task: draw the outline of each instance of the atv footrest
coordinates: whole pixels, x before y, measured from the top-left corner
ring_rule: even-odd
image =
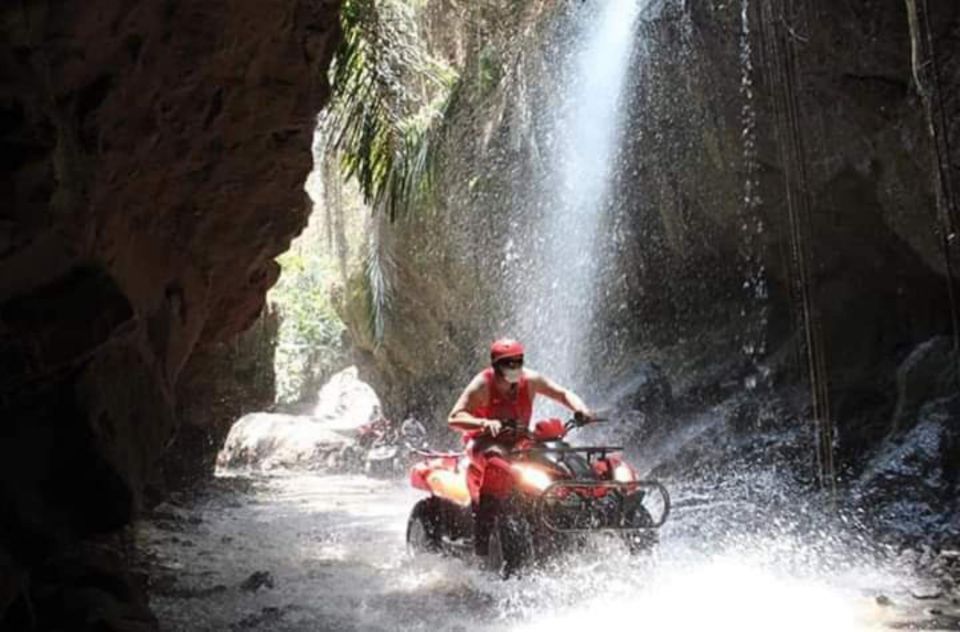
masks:
[[[632,481],[628,482],[585,480],[561,480],[553,483],[545,489],[539,499],[537,514],[541,525],[554,533],[637,532],[657,529],[665,523],[670,510],[670,497],[665,487],[657,481]],[[651,491],[661,497],[662,509],[655,520],[641,503]]]

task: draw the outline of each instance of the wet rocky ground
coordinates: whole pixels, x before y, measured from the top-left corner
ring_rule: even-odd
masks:
[[[171,498],[136,527],[141,569],[147,578],[151,604],[164,630],[376,631],[381,630],[563,630],[634,622],[648,630],[960,630],[960,552],[919,546],[903,549],[872,544],[855,526],[814,519],[790,522],[781,514],[763,516],[759,506],[720,491],[671,482],[676,506],[656,555],[632,559],[619,544],[603,540],[517,580],[499,581],[466,560],[408,557],[403,541],[406,515],[417,495],[401,481],[374,480],[359,476],[319,476],[302,474],[257,478],[221,478],[196,494]],[[778,486],[759,474],[752,493]],[[813,508],[797,502],[797,514],[809,514]]]

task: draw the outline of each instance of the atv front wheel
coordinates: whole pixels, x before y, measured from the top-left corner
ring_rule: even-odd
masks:
[[[659,542],[658,532],[653,527],[654,521],[646,508],[641,505],[632,510],[625,520],[627,527],[640,530],[625,532],[622,537],[631,555],[636,555],[650,552]]]
[[[432,497],[420,500],[414,506],[408,520],[406,535],[407,547],[411,554],[436,553],[440,552],[442,536],[441,532],[443,516],[441,507],[437,499]]]
[[[497,573],[505,579],[515,574],[525,565],[533,561],[534,553],[533,539],[529,522],[521,516],[501,515],[496,517],[490,535],[487,559],[487,567]]]

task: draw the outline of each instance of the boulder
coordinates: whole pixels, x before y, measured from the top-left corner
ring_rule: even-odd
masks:
[[[269,413],[251,413],[238,420],[230,430],[226,442],[217,459],[218,468],[249,468],[265,471],[277,469],[328,469],[338,464],[342,454],[354,443],[352,439],[325,426],[312,417]]]
[[[641,362],[633,367],[629,372],[628,377],[620,382],[606,397],[607,401],[621,408],[641,410],[648,414],[667,413],[673,405],[673,394],[671,385],[669,380],[660,366],[653,362]]]
[[[650,441],[653,437],[660,436],[669,431],[672,426],[670,413],[674,406],[673,390],[669,380],[659,365],[653,362],[644,361],[632,365],[598,401],[605,402],[601,413],[615,422],[607,427],[602,433],[605,441],[616,443],[638,444]],[[600,436],[594,430],[593,435]]]
[[[957,359],[952,340],[946,336],[938,336],[918,345],[900,365],[896,373],[897,395],[897,403],[893,418],[893,432],[910,427],[916,422],[919,410],[925,402],[956,392],[958,386]]]
[[[877,452],[854,488],[854,494],[882,531],[910,539],[950,541],[960,536],[960,505],[957,501],[960,490],[960,395],[924,403],[917,414],[919,421],[911,430],[889,439]]]
[[[0,142],[2,149],[0,233],[0,426],[0,629],[64,630],[156,628],[144,605],[73,580],[74,565],[49,561],[78,550],[86,538],[114,531],[129,523],[143,502],[143,489],[173,439],[177,453],[206,458],[207,433],[193,426],[220,422],[209,403],[222,401],[222,389],[197,388],[212,372],[190,361],[194,350],[231,340],[255,320],[280,269],[274,260],[306,223],[309,210],[302,186],[313,165],[311,148],[317,116],[330,94],[327,69],[340,38],[339,1],[275,0],[246,4],[194,3],[178,0],[105,1],[95,4],[78,2],[5,6],[0,21],[0,72],[6,80],[0,103]],[[187,432],[178,433],[183,411],[204,410]],[[37,621],[23,625],[11,618],[32,605]],[[123,569],[122,561],[96,572],[106,578]]]
[[[319,391],[317,404],[314,410],[314,417],[321,422],[326,429],[341,431],[353,431],[380,416],[380,399],[371,386],[359,379],[357,367],[351,366],[334,375],[330,379]]]

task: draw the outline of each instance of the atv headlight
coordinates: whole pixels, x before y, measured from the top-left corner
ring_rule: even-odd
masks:
[[[633,482],[635,479],[634,474],[630,467],[624,463],[621,462],[616,465],[613,472],[613,477],[615,481],[623,483]]]
[[[521,464],[514,464],[513,468],[519,476],[521,482],[540,491],[543,491],[552,484],[553,481],[549,473],[542,469],[531,465]]]

